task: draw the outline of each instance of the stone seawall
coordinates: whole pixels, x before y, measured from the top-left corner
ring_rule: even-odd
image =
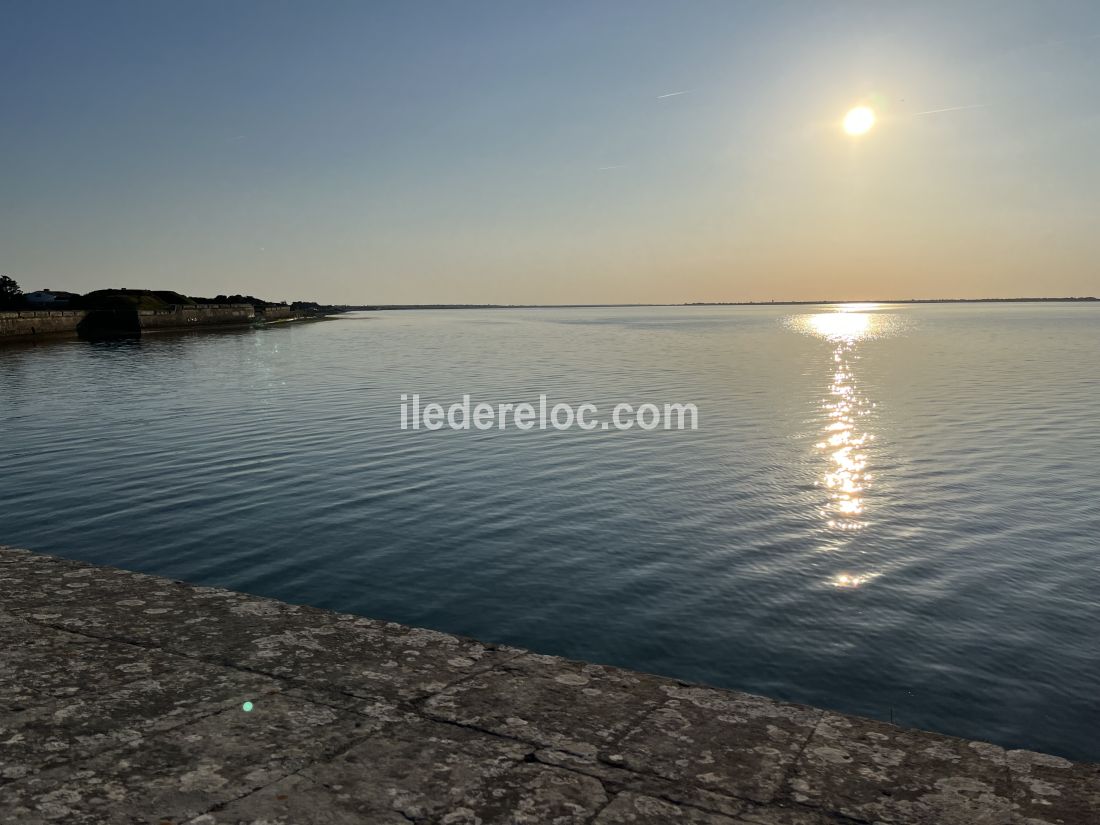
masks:
[[[920,731],[800,705],[466,639],[436,632],[0,547],[0,822],[24,825],[130,823],[229,825],[831,825],[1095,825],[1100,821],[1100,766]]]
[[[265,321],[289,320],[300,317],[296,311],[290,307],[276,306],[270,306],[260,310],[260,317]]]
[[[66,335],[75,335],[79,324],[87,315],[86,311],[70,310],[42,310],[38,311],[8,311],[0,312],[0,339],[31,339],[39,337]]]
[[[250,304],[227,304],[223,305],[204,305],[180,307],[169,310],[138,310],[137,319],[142,330],[183,329],[197,326],[246,325],[256,320],[258,316]]]
[[[250,304],[223,304],[176,307],[164,310],[65,310],[0,312],[0,342],[28,340],[56,336],[101,337],[123,335],[139,335],[145,331],[179,330],[204,327],[245,326],[254,323],[297,319],[300,315],[290,307],[269,307],[257,313]]]

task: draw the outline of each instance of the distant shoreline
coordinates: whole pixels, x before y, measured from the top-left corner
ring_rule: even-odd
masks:
[[[342,311],[375,311],[449,309],[558,309],[581,308],[652,307],[763,306],[802,306],[848,304],[954,304],[977,303],[1080,303],[1099,302],[1100,298],[1092,296],[1078,297],[965,298],[876,299],[759,301],[697,302],[681,303],[587,303],[565,304],[451,304],[337,305]]]

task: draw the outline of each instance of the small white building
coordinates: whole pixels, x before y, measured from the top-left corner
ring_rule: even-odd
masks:
[[[68,305],[71,300],[79,296],[74,293],[47,289],[23,294],[23,297],[26,303],[36,308],[42,309],[55,308],[62,308]]]

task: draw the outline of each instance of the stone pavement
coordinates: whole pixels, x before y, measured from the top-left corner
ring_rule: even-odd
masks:
[[[858,823],[913,825],[1042,825],[1100,823],[1100,766],[917,731],[803,706],[469,640],[435,632],[0,547],[0,824],[9,825],[132,823],[211,825],[405,825],[412,823],[515,825],[836,825]]]

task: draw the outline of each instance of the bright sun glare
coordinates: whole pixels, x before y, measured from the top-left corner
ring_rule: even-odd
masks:
[[[846,115],[843,122],[843,128],[850,135],[862,135],[869,131],[875,122],[875,116],[873,111],[869,107],[863,106],[858,106],[850,110]]]

